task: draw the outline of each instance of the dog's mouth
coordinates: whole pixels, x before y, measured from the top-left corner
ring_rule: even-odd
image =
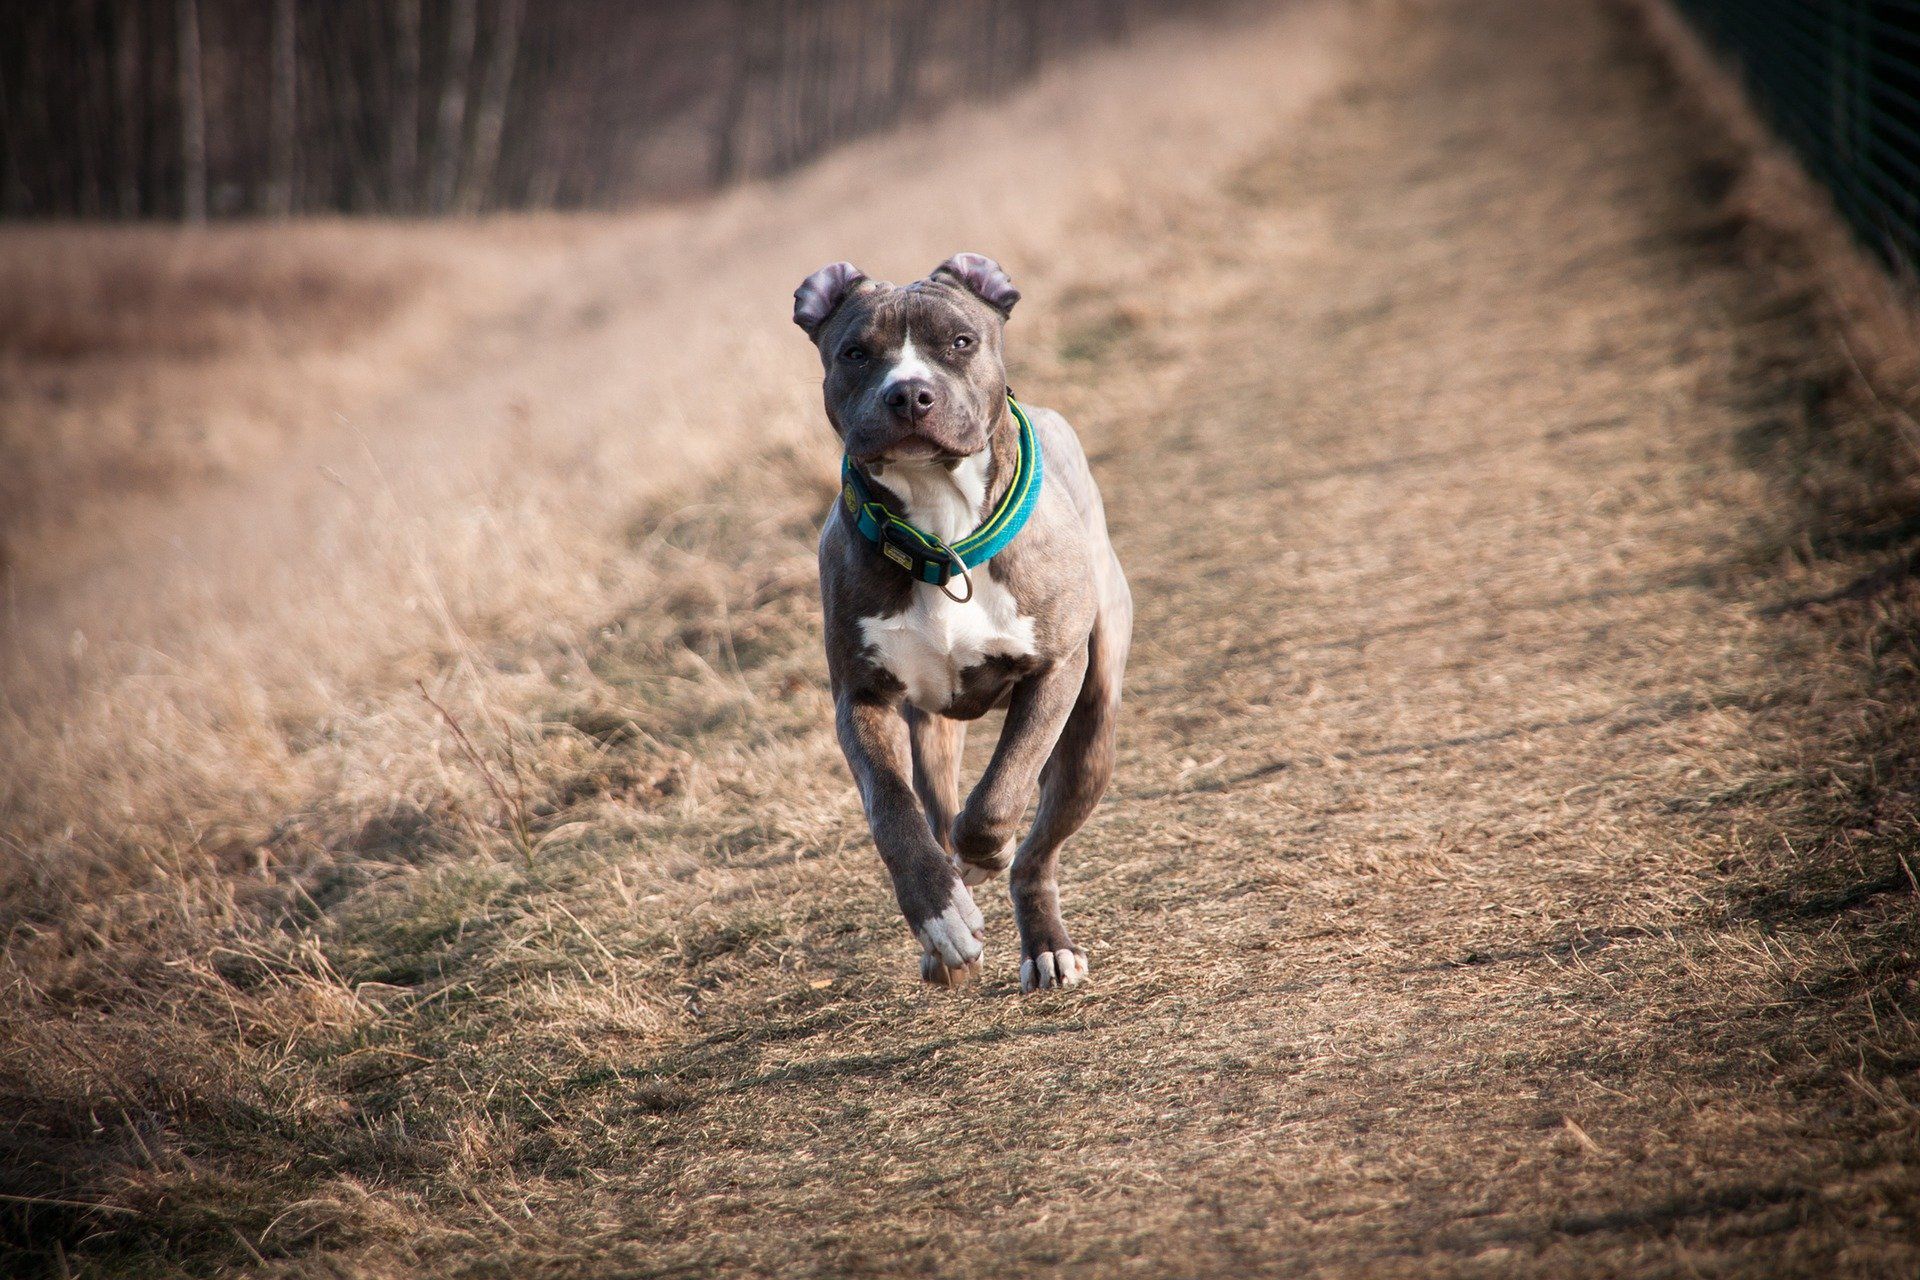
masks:
[[[985,449],[984,442],[980,449],[964,450],[953,448],[923,436],[913,436],[861,451],[850,451],[853,460],[860,465],[871,467],[896,464],[915,465],[952,465]]]
[[[940,463],[955,462],[966,455],[953,452],[928,441],[915,440],[906,442],[883,451],[874,461],[878,463]]]

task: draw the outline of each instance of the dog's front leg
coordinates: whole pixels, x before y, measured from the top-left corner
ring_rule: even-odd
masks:
[[[985,922],[970,892],[935,839],[911,785],[909,742],[906,723],[896,708],[883,700],[844,690],[837,694],[837,726],[841,744],[859,789],[873,838],[891,877],[901,911],[922,947],[922,978],[941,985],[959,985],[977,974]]]
[[[955,823],[953,841],[957,855],[971,872],[994,875],[1010,863],[1017,826],[1034,797],[1041,771],[1054,751],[1083,686],[1088,664],[1088,651],[1083,644],[1049,668],[1023,681],[1013,693],[997,750]],[[1011,894],[1022,945],[1022,988],[1074,986],[1087,974],[1085,955],[1072,943],[1060,915],[1051,858],[1038,877],[1016,875]]]
[[[954,824],[952,841],[957,855],[968,870],[968,881],[975,884],[1008,867],[1018,826],[1034,796],[1040,774],[1055,747],[1084,681],[1088,658],[1085,645],[1078,645],[1066,656],[1017,684],[1012,694],[996,750]]]

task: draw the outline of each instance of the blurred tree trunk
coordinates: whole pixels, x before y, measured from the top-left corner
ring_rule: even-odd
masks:
[[[560,71],[563,49],[570,48],[578,18],[570,11],[561,11],[529,25],[526,51],[527,71],[536,79],[535,87],[522,90],[526,127],[518,132],[519,168],[524,175],[518,202],[519,207],[551,208],[557,201],[561,180],[569,167],[563,147],[566,81]]]
[[[795,136],[791,87],[794,80],[789,15],[792,0],[772,0],[768,7],[768,42],[771,52],[769,70],[770,89],[766,119],[766,129],[769,136],[769,167],[775,172],[782,172],[793,164]]]
[[[133,218],[141,212],[143,130],[145,95],[142,80],[142,55],[139,5],[122,2],[115,7],[113,69],[116,120],[114,133],[117,211],[122,218]]]
[[[744,159],[743,128],[747,118],[746,109],[764,60],[761,53],[766,43],[758,28],[755,0],[734,0],[732,15],[735,37],[731,69],[714,129],[709,181],[716,188],[726,186],[741,176]]]
[[[1021,8],[1021,21],[1019,31],[1019,46],[1012,54],[1014,69],[1023,81],[1035,75],[1041,63],[1044,34],[1043,19],[1044,0],[1017,0]]]
[[[293,211],[295,203],[298,50],[295,0],[273,0],[270,28],[270,98],[269,103],[270,171],[265,208],[268,213],[285,217]]]
[[[200,20],[197,0],[176,0],[177,49],[176,74],[180,116],[181,174],[180,205],[183,219],[189,223],[202,223],[206,220],[208,204],[206,121],[201,61]]]
[[[394,100],[389,121],[389,199],[392,210],[405,213],[416,207],[420,189],[418,150],[420,127],[421,82],[421,0],[394,0],[393,8],[396,30],[396,59]]]
[[[917,0],[905,0],[895,5],[892,23],[894,36],[886,112],[887,122],[897,121],[905,112],[916,92],[929,15],[927,8]]]
[[[834,118],[831,136],[834,142],[861,131],[866,125],[868,95],[866,87],[873,58],[872,27],[876,16],[869,13],[866,0],[841,0],[839,7],[841,16],[839,41],[850,54],[845,60],[844,74],[840,76],[833,110]]]
[[[12,106],[13,96],[10,91],[4,63],[0,61],[0,206],[11,216],[29,211],[32,206],[30,194],[22,178],[20,164],[22,133]]]
[[[459,175],[464,142],[469,83],[477,34],[477,0],[451,0],[447,54],[443,73],[430,186],[427,205],[430,212],[444,212],[451,208]]]
[[[884,20],[886,8],[873,6],[865,0],[859,0],[851,9],[850,23],[854,34],[855,47],[845,104],[846,128],[851,132],[859,132],[871,128],[877,115],[874,92],[872,88],[873,69],[878,59],[875,51],[880,46],[875,30]]]
[[[23,209],[66,212],[72,208],[59,166],[60,155],[51,114],[51,105],[56,93],[50,74],[58,61],[56,33],[53,24],[57,10],[30,8],[27,28],[16,45],[6,50],[19,58],[14,81],[18,96],[12,99],[8,125],[16,149],[10,149],[9,159],[18,180],[16,189]]]
[[[834,7],[830,0],[815,0],[810,9],[799,104],[799,130],[801,141],[796,163],[813,159],[825,150],[831,125],[831,86],[835,75],[837,59],[833,31]]]
[[[333,106],[338,178],[334,203],[341,208],[370,212],[381,208],[380,192],[385,177],[366,144],[373,131],[365,86],[368,67],[373,63],[364,38],[378,39],[349,20],[329,24],[321,60],[333,68],[329,98]]]
[[[768,37],[771,52],[763,129],[767,136],[765,171],[781,172],[789,165],[793,144],[791,88],[794,79],[792,42],[788,35],[790,0],[769,0]]]
[[[106,28],[105,8],[100,0],[86,0],[74,6],[80,83],[74,86],[77,142],[75,158],[77,163],[78,209],[81,217],[98,218],[111,206],[107,193],[107,156],[114,115],[102,35]]]
[[[499,0],[491,47],[482,81],[471,156],[462,180],[461,208],[468,212],[478,211],[488,200],[499,161],[509,95],[517,59],[525,0]]]
[[[977,27],[974,43],[969,51],[973,72],[973,87],[977,90],[989,92],[997,90],[1001,84],[1002,67],[1000,51],[1003,24],[1002,19],[1005,0],[983,0],[984,13]]]

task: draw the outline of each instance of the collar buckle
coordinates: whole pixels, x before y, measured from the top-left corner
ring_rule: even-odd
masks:
[[[883,556],[903,568],[915,579],[943,588],[951,579],[956,563],[964,570],[964,566],[950,547],[929,535],[921,535],[910,526],[885,513],[881,525],[878,546]]]

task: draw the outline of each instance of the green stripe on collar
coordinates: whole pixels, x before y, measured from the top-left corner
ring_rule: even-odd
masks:
[[[991,515],[975,530],[950,545],[892,513],[874,499],[866,481],[849,457],[842,456],[842,501],[858,532],[877,547],[882,555],[919,580],[943,588],[955,576],[984,564],[1013,541],[1032,514],[1041,490],[1043,460],[1036,434],[1025,412],[1009,392],[1008,404],[1019,426],[1019,453],[1012,482]]]

